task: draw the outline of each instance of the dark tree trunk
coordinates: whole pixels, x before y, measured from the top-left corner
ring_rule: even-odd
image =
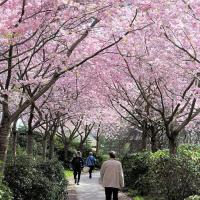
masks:
[[[15,120],[13,124],[12,131],[12,150],[13,158],[14,162],[15,162],[17,154],[17,142],[18,134],[16,128],[17,120]]]
[[[133,140],[130,140],[130,142],[129,149],[130,153],[137,151],[138,147],[138,145],[136,145],[135,140],[131,139]],[[139,150],[140,148],[141,144],[140,146],[139,144]]]
[[[101,128],[101,123],[99,123],[97,131],[96,140],[96,153],[98,156],[100,145],[100,140],[101,132],[100,134]]]
[[[142,123],[142,137],[141,141],[142,139],[141,144],[141,150],[143,151],[147,149],[147,134],[148,136],[147,131],[147,122],[144,120]]]
[[[64,162],[67,167],[68,160],[69,162],[68,157],[69,143],[68,141],[65,141],[64,144]]]
[[[7,151],[9,142],[10,132],[10,121],[9,117],[3,116],[1,121],[0,130],[0,175],[1,177],[4,173],[4,170],[5,164],[7,157]]]
[[[142,150],[146,150],[147,148],[147,134],[145,129],[142,133]]]
[[[42,142],[42,149],[43,147],[42,156],[44,161],[46,161],[47,149],[47,137],[45,136]]]
[[[28,131],[27,142],[27,154],[29,155],[33,155],[33,134],[31,130]]]
[[[27,138],[27,154],[29,155],[33,155],[33,133],[32,124],[34,116],[34,104],[32,104],[30,109],[30,113],[28,123],[28,130],[27,135],[28,133]]]
[[[58,127],[59,115],[56,120],[50,130],[53,130],[50,132],[49,141],[49,158],[50,160],[54,158],[54,141],[55,137]]]
[[[100,138],[99,135],[96,139],[96,153],[98,156],[100,143]]]
[[[157,152],[158,150],[157,145],[157,141],[155,136],[152,136],[151,139],[151,149],[153,153]]]
[[[178,138],[177,134],[174,134],[172,133],[171,137],[167,138],[169,139],[169,148],[170,156],[174,157],[175,155],[176,157],[178,145]]]
[[[50,136],[49,145],[49,158],[50,160],[53,159],[54,155],[54,137]]]
[[[84,142],[82,140],[79,145],[79,151],[82,152],[83,152],[84,148]]]
[[[49,138],[49,158],[50,160],[54,158],[54,141],[55,133],[52,133]]]
[[[157,151],[158,150],[157,145],[157,133],[155,129],[155,127],[151,127],[151,149],[153,153]]]

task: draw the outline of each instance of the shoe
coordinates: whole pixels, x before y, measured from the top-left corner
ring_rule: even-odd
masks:
[[[77,182],[77,185],[79,185],[79,182]]]
[[[75,178],[75,185],[77,181],[76,180]]]

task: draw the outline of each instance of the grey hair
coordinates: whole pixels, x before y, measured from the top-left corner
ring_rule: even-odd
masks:
[[[116,152],[114,151],[110,151],[109,154],[110,158],[116,158]]]

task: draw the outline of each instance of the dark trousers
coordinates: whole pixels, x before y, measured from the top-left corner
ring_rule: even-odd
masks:
[[[92,171],[93,171],[95,167],[93,166],[88,167],[90,168],[89,171],[89,177],[92,178]]]
[[[112,196],[113,196],[113,200],[118,200],[118,193],[119,189],[118,188],[114,188],[106,187],[105,190],[106,200],[112,200]]]
[[[81,171],[81,169],[74,169],[74,181],[75,179],[78,183],[80,181]],[[78,174],[78,178],[77,180],[77,176]]]

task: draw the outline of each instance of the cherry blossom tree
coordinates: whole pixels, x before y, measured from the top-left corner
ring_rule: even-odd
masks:
[[[17,0],[9,1],[2,1],[0,5],[0,10],[2,14],[0,18],[1,50],[1,72],[1,80],[0,84],[1,88],[1,102],[2,112],[0,132],[0,161],[6,160],[6,155],[11,123],[18,119],[20,114],[38,99],[64,74],[82,65],[122,40],[124,36],[134,32],[131,28],[136,19],[137,13],[135,8],[127,17],[130,21],[121,27],[120,32],[117,28],[119,24],[114,25],[115,16],[121,16],[127,5],[120,1],[99,1],[94,3],[89,1],[84,3],[77,1],[55,1],[51,0],[35,1]],[[113,41],[113,35],[117,38]],[[30,90],[30,84],[32,87],[31,92]]]

